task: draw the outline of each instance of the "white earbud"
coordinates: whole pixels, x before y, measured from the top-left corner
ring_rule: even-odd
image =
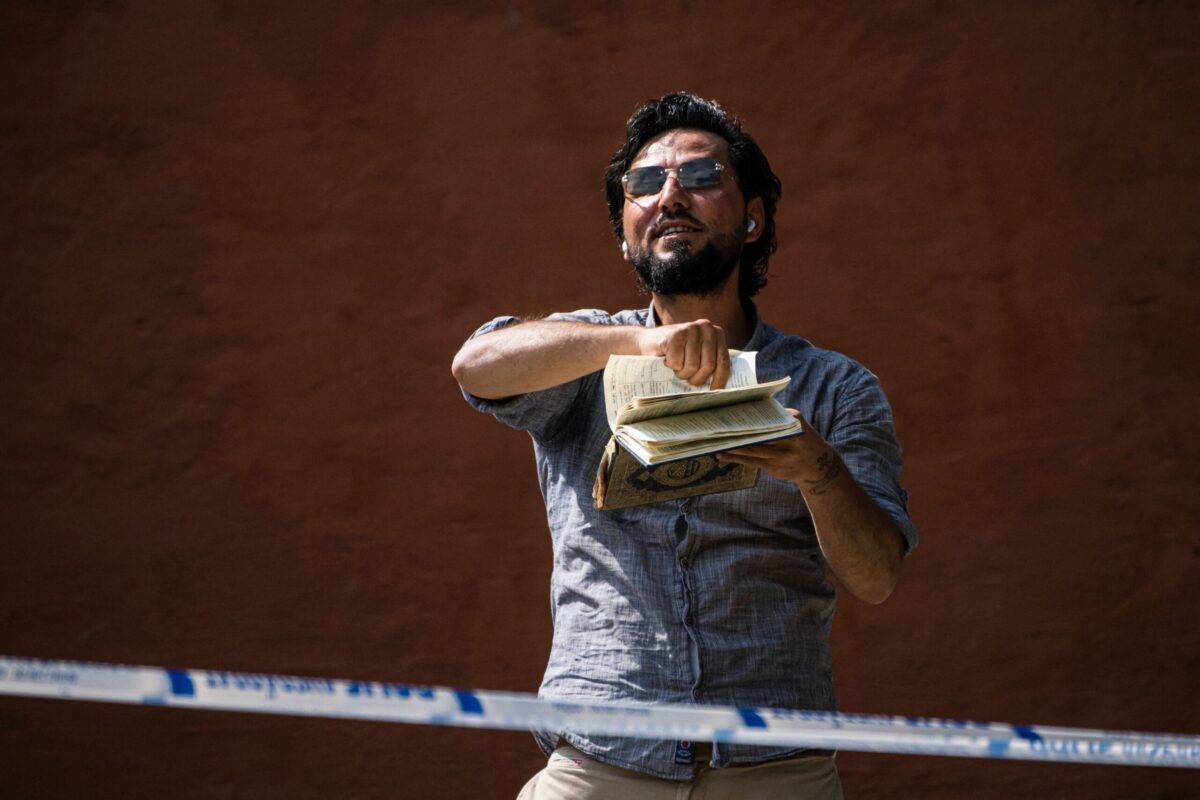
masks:
[[[746,228],[747,232],[752,232],[756,228],[757,224],[754,219],[750,219],[747,223]]]
[[[621,251],[623,255],[628,255],[628,243],[625,241],[621,241]]]

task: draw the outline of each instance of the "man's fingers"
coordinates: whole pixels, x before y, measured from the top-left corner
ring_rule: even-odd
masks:
[[[762,458],[744,454],[738,454],[733,451],[729,451],[716,455],[719,464],[738,464],[744,467],[760,469],[773,477],[778,477],[783,474],[783,462],[773,458]]]
[[[706,325],[700,329],[701,338],[700,347],[700,364],[698,369],[688,381],[693,385],[699,386],[703,384],[713,376],[717,363],[716,345],[718,328],[711,325]]]
[[[682,369],[677,371],[678,377],[696,385],[693,378],[700,368],[702,356],[702,332],[695,326],[686,327],[687,339],[685,361]]]
[[[666,366],[673,370],[678,371],[682,369],[684,365],[686,350],[686,338],[677,333],[668,340],[665,353],[663,355]]]
[[[712,377],[711,388],[715,390],[724,388],[729,377],[731,369],[730,362],[724,331],[718,327],[714,327],[714,354],[716,361]]]
[[[812,426],[808,420],[801,412],[794,408],[787,408],[786,411],[795,419],[802,423],[801,435],[811,432]]]
[[[677,377],[695,386],[701,386],[710,381],[713,389],[724,388],[731,370],[724,332],[719,327],[704,319],[675,326],[664,342],[662,355],[665,365],[674,371]]]

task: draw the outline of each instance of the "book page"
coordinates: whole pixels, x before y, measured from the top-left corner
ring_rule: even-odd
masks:
[[[790,377],[785,377],[772,382],[736,388],[650,398],[637,398],[624,406],[617,414],[617,426],[641,421],[722,406],[727,406],[771,397],[790,383]]]
[[[616,437],[622,448],[631,455],[640,463],[647,466],[734,449],[802,434],[801,427],[798,422],[795,427],[773,432],[724,437],[661,448],[650,449],[619,431]]]
[[[709,391],[709,383],[696,387],[676,377],[673,370],[666,366],[662,358],[657,356],[633,356],[611,355],[604,371],[605,406],[610,427],[615,431],[617,414],[624,405],[638,397],[655,397]],[[731,372],[725,388],[738,388],[753,385],[756,381],[756,352],[743,352],[730,350]]]
[[[791,427],[798,423],[773,397],[751,402],[702,410],[669,417],[663,417],[619,426],[622,433],[652,447],[680,443],[700,439],[764,432]]]

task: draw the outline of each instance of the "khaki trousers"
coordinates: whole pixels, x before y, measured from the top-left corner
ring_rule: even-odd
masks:
[[[792,800],[842,800],[843,794],[833,758],[825,756],[800,756],[760,764],[716,769],[704,764],[697,766],[694,780],[686,782],[666,780],[599,762],[568,746],[559,746],[550,757],[546,768],[534,775],[521,791],[516,800],[727,800],[773,800],[777,798]]]

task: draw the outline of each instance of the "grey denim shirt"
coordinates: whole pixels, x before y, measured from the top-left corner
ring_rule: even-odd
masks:
[[[822,710],[836,709],[828,639],[836,597],[805,503],[796,485],[763,475],[753,488],[612,511],[595,510],[591,490],[602,452],[610,435],[604,407],[601,370],[562,385],[494,402],[463,393],[473,407],[531,435],[552,542],[551,610],[554,640],[539,695],[554,699],[692,703]],[[899,482],[901,455],[888,402],[875,375],[853,360],[756,321],[753,336],[743,349],[756,351],[759,382],[790,376],[792,381],[777,397],[787,407],[795,407],[838,452],[859,484],[898,525],[909,551],[917,544],[917,530],[907,514],[907,497]],[[599,761],[670,779],[691,780],[694,768],[677,757],[676,742],[568,734],[561,738]],[[719,744],[713,747],[713,766],[754,763],[800,753],[790,748]],[[656,325],[650,308],[609,314],[599,310],[583,310],[549,317],[608,325]],[[506,315],[478,328],[473,338],[518,321]],[[556,731],[534,733],[548,755],[560,737]]]

